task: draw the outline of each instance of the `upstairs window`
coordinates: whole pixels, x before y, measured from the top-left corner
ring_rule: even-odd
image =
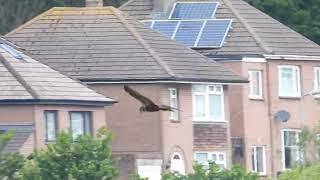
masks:
[[[225,153],[213,152],[196,152],[194,155],[195,162],[196,161],[207,169],[209,166],[209,162],[213,162],[219,167],[222,169],[226,168],[226,160]]]
[[[177,111],[178,107],[178,92],[177,88],[169,88],[170,103],[170,107],[175,108],[173,111],[170,111],[170,120],[178,121],[178,109]]]
[[[282,97],[299,97],[301,96],[300,87],[300,74],[299,67],[297,66],[278,66],[278,68],[279,74],[278,72],[279,80],[279,85],[278,83],[279,89],[279,96]]]
[[[58,124],[57,111],[46,111],[44,112],[45,122],[45,132],[46,140],[47,142],[54,141],[56,140],[57,130],[58,129],[57,124]]]
[[[253,146],[251,150],[252,168],[253,171],[261,175],[266,175],[266,159],[265,146]]]
[[[314,90],[315,92],[319,92],[320,90],[320,67],[315,67],[314,70]]]
[[[224,103],[223,86],[221,85],[193,85],[193,107],[194,121],[225,121],[224,116]]]
[[[92,134],[92,127],[91,112],[70,112],[70,119],[71,125],[72,135],[74,139],[81,135],[90,134]]]
[[[262,91],[263,93],[262,80],[262,71],[258,70],[250,70],[249,73],[249,79],[250,83],[249,86],[250,88],[249,97],[253,99],[261,99],[263,98]]]

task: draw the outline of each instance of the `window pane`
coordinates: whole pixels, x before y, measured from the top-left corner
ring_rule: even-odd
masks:
[[[251,85],[250,94],[252,95],[259,96],[260,94],[261,89],[259,88],[261,88],[260,85],[260,72],[256,71],[252,71],[248,74],[250,74],[250,87]]]
[[[256,155],[255,151],[255,147],[254,146],[251,150],[251,154],[252,164],[252,169],[253,171],[257,171],[256,166],[256,159],[255,155]]]
[[[285,131],[284,134],[284,142],[285,146],[293,146],[297,145],[298,141],[297,143],[297,136],[296,132],[292,131]]]
[[[84,117],[82,113],[71,113],[71,122],[72,132],[73,138],[75,138],[80,135],[84,135],[85,131],[84,125],[85,127],[84,121]]]
[[[49,111],[45,112],[45,116],[46,130],[46,140],[49,141],[55,141],[56,139],[56,112],[47,112]]]
[[[213,94],[209,95],[209,113],[210,119],[219,120],[221,120],[222,114],[222,106],[221,95],[211,95]]]
[[[196,92],[206,92],[206,86],[204,85],[193,85],[193,91]]]
[[[317,68],[316,70],[316,74],[315,77],[316,75],[315,80],[315,84],[316,82],[315,86],[315,90],[320,90],[320,69]]]
[[[207,153],[196,153],[196,161],[198,161],[200,163],[207,163],[208,162],[208,158]]]
[[[216,162],[217,160],[217,155],[216,154],[212,154],[212,161]]]
[[[219,154],[219,161],[224,161],[224,155],[223,154]]]
[[[261,147],[256,147],[256,152],[257,168],[257,172],[264,172],[264,168],[263,157],[263,148]]]
[[[203,95],[195,95],[195,116],[199,118],[204,118],[205,116],[205,96]]]
[[[84,130],[85,134],[91,134],[91,120],[90,113],[86,112],[83,113],[85,118],[84,121],[84,123],[85,127],[84,125],[85,130],[85,132]]]
[[[299,90],[298,83],[299,85],[298,73],[298,69],[294,67],[281,67],[280,72],[280,79],[281,87],[280,91],[281,95],[286,95],[290,96],[293,95],[297,95],[298,92],[299,94]]]

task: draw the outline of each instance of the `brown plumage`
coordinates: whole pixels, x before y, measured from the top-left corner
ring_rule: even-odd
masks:
[[[125,85],[124,88],[125,91],[133,97],[139,101],[144,105],[139,108],[140,112],[149,112],[166,111],[172,111],[176,110],[175,108],[165,105],[157,105],[152,101],[148,98],[142,95],[138,92],[129,87],[130,86]]]

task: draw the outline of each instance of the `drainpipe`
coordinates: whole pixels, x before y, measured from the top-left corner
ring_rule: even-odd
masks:
[[[276,178],[277,180],[277,173],[275,172],[274,163],[273,158],[274,160],[274,148],[273,131],[273,126],[274,128],[273,120],[272,109],[271,111],[272,105],[271,92],[270,83],[271,85],[270,78],[270,71],[269,62],[270,61],[266,60],[266,73],[267,89],[268,113],[269,124],[270,134],[270,140],[271,158],[271,176],[273,176],[275,180]]]
[[[86,3],[86,7],[103,7],[103,0],[87,0],[85,1]]]

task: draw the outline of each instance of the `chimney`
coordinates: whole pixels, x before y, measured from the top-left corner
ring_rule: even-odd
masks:
[[[176,0],[154,0],[153,5],[154,3],[154,10],[158,12],[163,12],[168,11],[169,7],[170,9],[171,7],[175,1]]]
[[[103,7],[103,0],[85,0],[86,4],[86,7]]]

